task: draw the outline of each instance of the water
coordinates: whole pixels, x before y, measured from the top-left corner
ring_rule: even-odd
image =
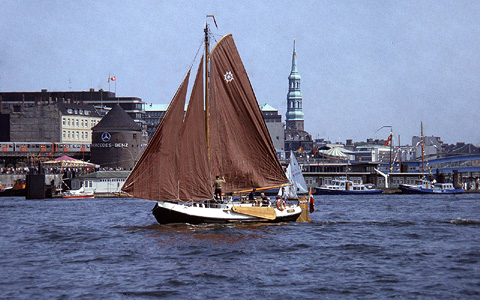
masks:
[[[434,195],[316,196],[316,212],[311,215],[313,223],[289,223],[273,225],[158,225],[150,211],[155,203],[138,199],[28,200],[21,198],[0,198],[0,298],[5,299],[305,299],[377,299],[392,298],[427,299],[480,298],[480,194]]]

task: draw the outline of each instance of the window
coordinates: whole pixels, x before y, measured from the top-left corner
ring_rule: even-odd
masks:
[[[63,118],[62,121],[62,125],[65,126],[66,124],[66,118]]]
[[[79,132],[77,130],[76,135],[76,139],[79,139]],[[78,120],[77,119],[77,121],[78,121]]]
[[[79,121],[80,120],[76,119],[76,127],[79,127]]]
[[[66,137],[66,131],[63,131],[62,136],[65,140]]]
[[[72,125],[70,123],[70,118],[67,119],[68,126]]]
[[[88,139],[88,132],[85,132],[85,139]]]
[[[69,130],[68,133],[68,139],[70,139],[71,135]]]
[[[72,112],[72,109],[67,109],[67,112],[70,114],[72,114],[73,110]]]

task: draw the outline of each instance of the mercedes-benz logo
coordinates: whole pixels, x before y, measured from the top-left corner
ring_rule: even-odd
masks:
[[[111,134],[108,132],[103,132],[101,136],[101,138],[103,142],[107,142],[110,141],[111,137]]]

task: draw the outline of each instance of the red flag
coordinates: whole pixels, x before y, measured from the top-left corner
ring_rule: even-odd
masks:
[[[390,133],[390,134],[387,140],[384,145],[384,146],[388,146],[392,138],[393,133]]]
[[[114,76],[109,79],[112,81],[116,81],[116,76]]]
[[[310,190],[309,197],[309,212],[312,213],[315,211],[314,200],[314,198],[311,192],[311,188]]]

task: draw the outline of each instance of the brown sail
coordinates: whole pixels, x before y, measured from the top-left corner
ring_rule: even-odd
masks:
[[[161,122],[140,159],[122,187],[122,191],[139,198],[160,201],[178,201],[179,197],[179,190],[177,161],[179,154],[180,136],[183,120],[186,94],[190,72],[189,70],[184,80],[177,91],[168,108]]]
[[[191,201],[195,202],[213,198],[212,181],[208,163],[204,102],[203,89],[203,57],[201,58],[189,103],[186,116],[183,125],[181,137],[180,152],[180,158],[178,162],[180,189],[180,199],[184,201]]]
[[[224,175],[226,179],[226,192],[232,192],[255,187],[265,187],[278,185],[288,182],[277,156],[267,128],[265,124],[248,77],[231,35],[227,35],[221,39],[212,51],[210,58],[211,63],[210,70],[210,132],[211,166],[213,175]]]

